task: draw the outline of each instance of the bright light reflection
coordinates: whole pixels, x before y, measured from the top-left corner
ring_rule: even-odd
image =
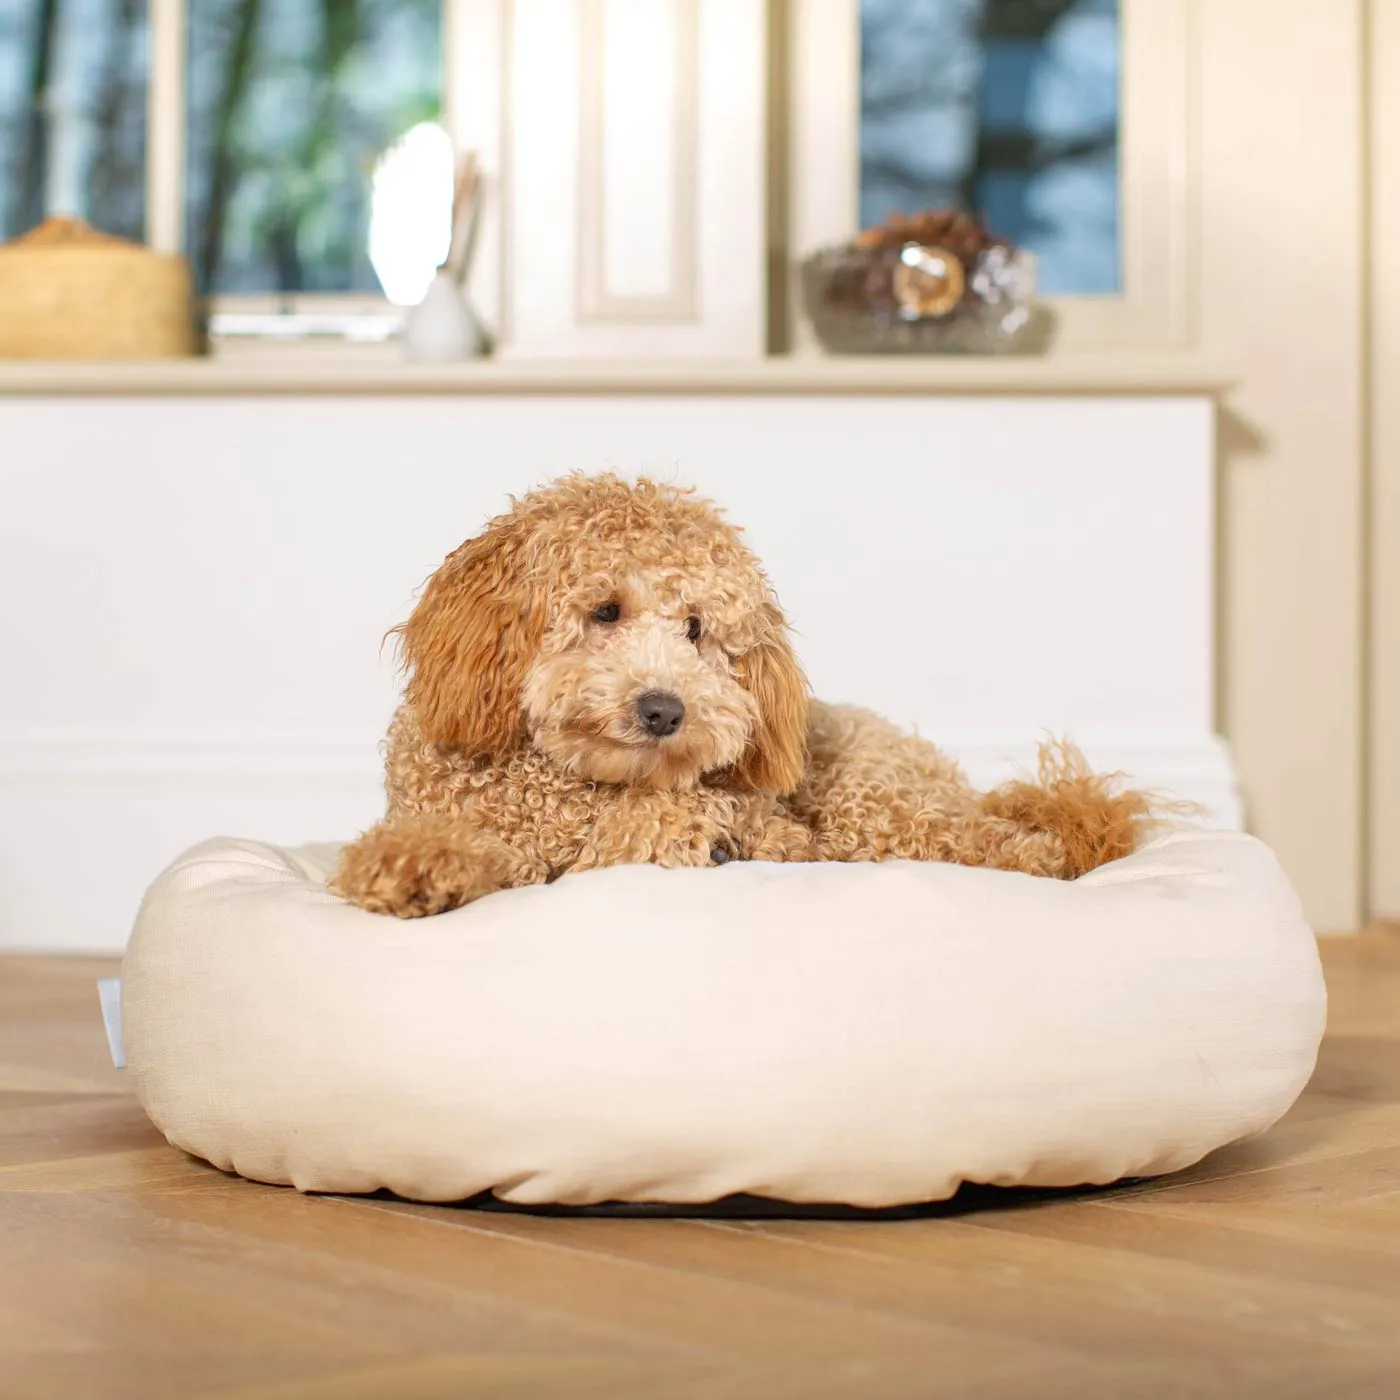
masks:
[[[448,132],[435,123],[422,123],[410,129],[380,156],[372,173],[371,209],[368,238],[368,257],[389,301],[399,306],[415,306],[422,298],[450,247],[455,156]]]

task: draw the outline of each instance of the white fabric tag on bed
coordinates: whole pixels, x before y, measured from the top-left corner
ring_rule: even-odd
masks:
[[[121,1022],[121,983],[119,978],[98,979],[97,986],[109,1047],[114,1065],[117,1069],[125,1069],[125,1062]]]

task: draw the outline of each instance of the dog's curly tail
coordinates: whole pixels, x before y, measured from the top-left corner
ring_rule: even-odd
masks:
[[[1048,741],[1040,745],[1036,781],[1012,781],[983,796],[982,813],[993,821],[1010,823],[1023,832],[1023,859],[1033,846],[1046,869],[1034,871],[1070,880],[1135,851],[1152,829],[1169,817],[1199,810],[1156,794],[1121,787],[1121,774],[1094,774],[1079,749],[1064,741]]]

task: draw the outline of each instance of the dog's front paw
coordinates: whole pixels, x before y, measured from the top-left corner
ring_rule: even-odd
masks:
[[[453,909],[517,882],[513,852],[500,841],[451,817],[430,816],[377,825],[344,850],[338,867],[328,886],[360,908],[401,918],[425,917]]]
[[[786,815],[775,814],[763,821],[744,844],[744,857],[751,860],[781,862],[806,862],[818,859],[815,839],[809,828]]]

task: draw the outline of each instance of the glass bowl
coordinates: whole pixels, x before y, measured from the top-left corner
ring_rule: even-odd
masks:
[[[938,245],[910,241],[892,246],[842,245],[819,250],[801,264],[804,303],[819,341],[831,352],[854,354],[887,353],[939,354],[1024,352],[1035,348],[1042,323],[1035,304],[1036,270],[1033,254],[995,242],[965,262]]]

